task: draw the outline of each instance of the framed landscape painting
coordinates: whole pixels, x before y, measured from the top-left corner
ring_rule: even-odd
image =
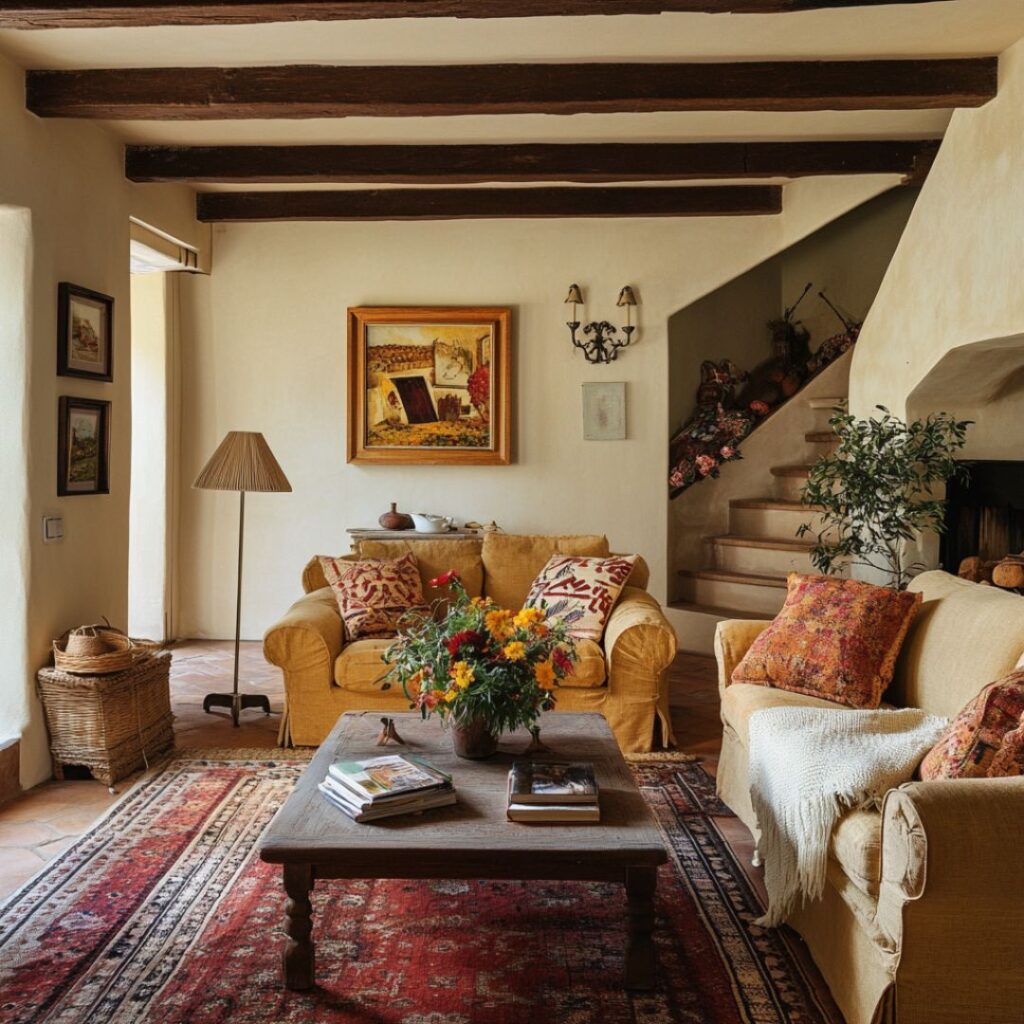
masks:
[[[353,462],[502,465],[510,463],[511,313],[508,307],[355,307],[348,310],[348,461]]]
[[[59,400],[58,449],[58,496],[109,493],[110,402],[63,396]]]
[[[57,371],[60,376],[79,377],[109,382],[113,380],[112,341],[113,297],[62,281],[58,287],[58,338]]]

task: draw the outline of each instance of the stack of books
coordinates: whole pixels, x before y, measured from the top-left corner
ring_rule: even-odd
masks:
[[[327,776],[319,785],[320,791],[331,804],[359,823],[455,804],[456,796],[450,776],[423,761],[407,755],[388,755],[361,761],[335,761],[330,765]]]
[[[508,819],[519,822],[568,823],[592,823],[600,820],[599,795],[593,764],[584,762],[546,761],[515,761],[509,774],[508,793]]]

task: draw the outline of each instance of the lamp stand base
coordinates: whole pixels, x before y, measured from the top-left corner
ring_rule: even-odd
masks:
[[[259,694],[225,693],[210,693],[203,700],[203,711],[209,713],[214,707],[224,707],[231,709],[233,724],[237,727],[239,725],[240,711],[250,708],[262,709],[266,715],[271,715],[271,710],[269,700],[267,696]]]

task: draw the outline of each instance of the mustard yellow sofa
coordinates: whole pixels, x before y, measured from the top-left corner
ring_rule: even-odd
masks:
[[[401,711],[410,707],[400,685],[383,682],[387,669],[380,658],[391,641],[370,639],[347,642],[338,605],[315,557],[302,572],[304,595],[264,636],[265,657],[284,671],[290,741],[298,745],[319,745],[342,712],[353,710]],[[658,726],[663,745],[672,745],[666,673],[676,653],[676,638],[657,601],[646,592],[648,569],[640,559],[611,613],[601,645],[587,639],[575,642],[579,659],[575,672],[557,691],[558,711],[596,711],[604,714],[624,752],[650,752]],[[440,540],[413,536],[409,540],[361,541],[351,558],[397,558],[409,550],[416,555],[426,597],[432,597],[426,583],[449,568],[458,569],[470,596],[487,595],[503,607],[521,608],[534,578],[554,553],[602,557],[610,552],[603,536],[522,536],[488,533],[481,539]]]
[[[913,781],[887,793],[881,811],[855,810],[838,821],[832,837],[825,898],[806,905],[788,921],[804,938],[848,1024],[1003,1024],[1024,1020],[1024,892],[1021,882],[1024,848],[1024,777],[1001,779]],[[1024,653],[1024,598],[936,571],[918,575],[909,588],[923,594],[923,603],[903,649],[886,702],[952,717],[987,684],[1012,671]],[[732,671],[767,621],[725,621],[718,625],[716,644],[724,737],[716,787],[721,797],[757,837],[757,825],[748,790],[747,724],[754,710],[778,706],[838,707],[828,702],[772,688],[730,683]]]

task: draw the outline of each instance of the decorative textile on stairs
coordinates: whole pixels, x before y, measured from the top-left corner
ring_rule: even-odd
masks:
[[[407,1024],[833,1024],[840,1019],[815,980],[805,972],[786,932],[752,926],[762,907],[714,820],[732,816],[714,795],[714,782],[697,764],[644,762],[632,768],[673,852],[659,879],[656,936],[660,967],[658,988],[633,996],[621,989],[626,917],[622,887],[595,883],[443,881],[324,881],[315,886],[318,986],[309,993],[286,992],[280,978],[284,900],[279,872],[254,856],[254,844],[306,765],[271,751],[245,759],[216,759],[193,750],[143,779],[108,816],[0,907],[0,1022],[6,1024]]]
[[[917,765],[945,729],[946,721],[917,709],[864,710],[807,708],[767,708],[752,713],[749,723],[749,762],[751,798],[761,833],[759,852],[764,862],[769,909],[757,923],[766,926],[777,925],[806,900],[820,899],[824,891],[829,843],[835,823],[849,809],[876,806],[887,791],[910,779]]]

